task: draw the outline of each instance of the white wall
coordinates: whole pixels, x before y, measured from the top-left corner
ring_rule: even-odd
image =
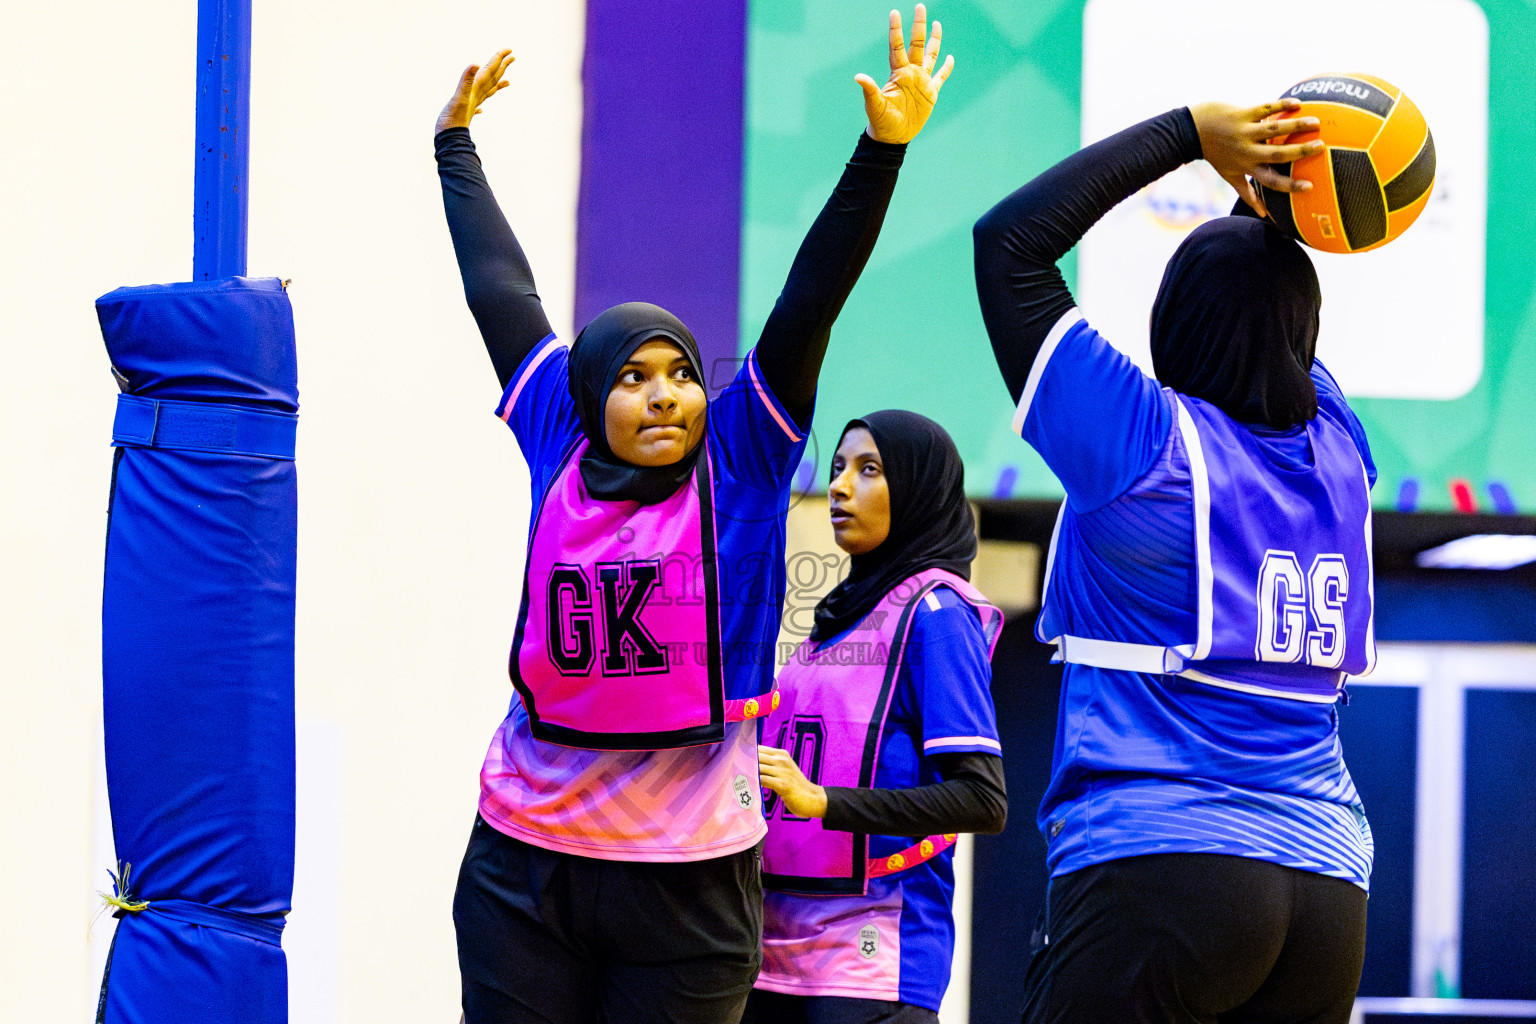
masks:
[[[295,907],[289,926],[294,1022],[457,1020],[457,978],[449,900],[474,808],[478,762],[511,693],[505,674],[527,514],[526,476],[514,442],[490,413],[498,391],[460,292],[431,159],[431,126],[461,67],[505,44],[519,53],[509,88],[476,123],[476,137],[494,185],[529,254],[556,329],[570,336],[581,103],[582,4],[521,1],[450,12],[433,4],[264,1],[255,4],[250,273],[290,277],[298,331],[301,393],[298,672],[300,848]],[[9,387],[0,409],[0,623],[8,736],[0,746],[0,877],[8,879],[0,952],[0,1020],[89,1020],[96,984],[86,935],[111,846],[92,835],[99,743],[99,599],[114,392],[91,301],[117,285],[186,279],[190,275],[195,5],[186,0],[127,5],[89,1],[10,8],[0,42],[0,185],[0,343]]]
[[[106,886],[105,865],[92,861],[92,801],[100,715],[99,608],[114,393],[91,300],[118,284],[164,280],[189,274],[192,86],[191,57],[169,65],[187,70],[177,78],[158,70],[194,47],[192,28],[169,3],[8,6],[0,47],[0,238],[0,346],[6,378],[0,423],[0,685],[8,727],[0,752],[0,875],[8,880],[0,939],[0,1019],[23,1021],[83,1019],[87,1011],[87,926],[94,909],[92,890]]]

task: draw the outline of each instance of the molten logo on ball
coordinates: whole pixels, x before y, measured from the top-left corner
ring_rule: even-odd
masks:
[[[1427,205],[1435,181],[1436,163],[1433,137],[1420,111],[1401,90],[1383,80],[1364,74],[1314,76],[1294,86],[1283,95],[1303,101],[1299,109],[1274,115],[1275,119],[1312,116],[1320,120],[1320,130],[1275,138],[1276,145],[1303,143],[1321,137],[1326,149],[1289,165],[1276,165],[1280,172],[1313,183],[1309,192],[1287,194],[1260,187],[1272,221],[1288,235],[1318,250],[1334,253],[1360,252],[1380,247],[1405,232]]]

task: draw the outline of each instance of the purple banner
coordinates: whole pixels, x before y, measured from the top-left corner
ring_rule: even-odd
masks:
[[[733,361],[737,355],[747,0],[589,0],[583,78],[585,92],[581,179],[578,211],[575,322],[578,331],[606,307],[625,301],[649,301],[669,309],[689,326],[698,342],[712,392],[734,374],[716,361]]]

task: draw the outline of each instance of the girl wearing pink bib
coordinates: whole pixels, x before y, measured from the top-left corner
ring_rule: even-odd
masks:
[[[830,328],[872,251],[907,143],[924,124],[950,65],[934,71],[940,30],[928,45],[920,6],[910,63],[898,19],[891,20],[892,78],[883,89],[863,79],[868,129],[799,253],[758,343],[720,394],[707,400],[700,352],[688,327],[651,303],[627,302],[599,314],[569,347],[550,332],[526,258],[490,190],[467,130],[472,115],[503,87],[511,52],[465,71],[437,126],[436,151],[447,217],[468,300],[503,389],[495,412],[514,432],[530,471],[533,507],[509,668],[516,695],[482,763],[479,809],[453,900],[466,1024],[615,1021],[729,1023],[738,1020],[760,962],[761,887],[758,847],[766,830],[758,803],[755,718],[771,709],[773,653],[784,589],[784,524],[791,478],[800,463]]]
[[[954,938],[952,848],[959,832],[1000,832],[1006,819],[1006,801],[990,682],[990,658],[1003,617],[967,580],[976,548],[974,523],[963,489],[963,467],[948,433],[930,420],[909,412],[884,410],[847,425],[832,466],[831,515],[838,545],[853,556],[850,576],[818,606],[813,633],[778,676],[779,705],[764,721],[759,751],[768,834],[764,849],[764,964],[748,1006],[747,1021],[819,1024],[934,1021],[948,981]]]

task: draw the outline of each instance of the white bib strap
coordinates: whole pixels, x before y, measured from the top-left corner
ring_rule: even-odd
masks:
[[[1311,703],[1334,703],[1342,690],[1345,674],[1338,672],[1337,691],[1327,695],[1303,693],[1220,679],[1194,669],[1185,668],[1185,658],[1191,653],[1188,647],[1179,648],[1092,639],[1062,634],[1050,641],[1058,647],[1052,661],[1086,665],[1105,669],[1153,674],[1171,674],[1210,685],[1240,692]]]
[[[1068,635],[1063,635],[1054,639],[1060,661],[1114,670],[1159,674],[1178,672],[1183,669],[1184,660],[1176,650],[1164,646],[1099,640]]]
[[[1336,703],[1343,689],[1345,674],[1341,672],[1337,674],[1336,690],[1329,694],[1315,694],[1284,690],[1220,679],[1192,669],[1188,669],[1178,673],[1182,677],[1212,686],[1233,691],[1307,703],[1330,704]]]

